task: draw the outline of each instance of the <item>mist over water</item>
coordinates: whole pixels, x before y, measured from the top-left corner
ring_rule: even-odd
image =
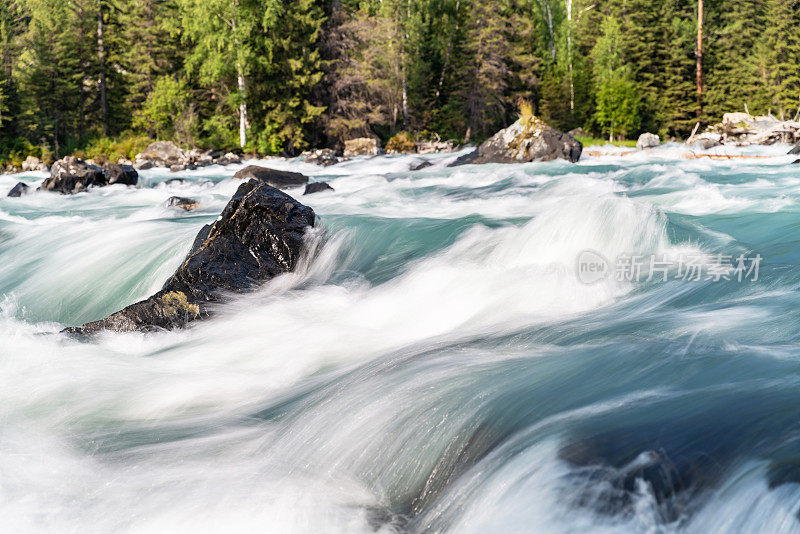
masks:
[[[200,227],[215,220],[240,183],[230,178],[239,166],[173,173],[156,169],[142,172],[138,188],[112,186],[72,196],[43,193],[0,199],[0,532],[697,532],[798,532],[800,504],[800,170],[784,146],[749,148],[746,152],[773,158],[720,161],[687,158],[684,147],[671,144],[645,154],[584,158],[578,165],[562,162],[446,168],[453,155],[378,157],[323,168],[297,161],[265,161],[265,166],[298,171],[331,184],[336,191],[301,197],[302,189],[286,191],[314,209],[321,223],[308,236],[308,257],[298,270],[220,304],[215,317],[179,332],[108,334],[83,342],[58,333],[62,328],[101,318],[157,291],[182,261]],[[758,281],[621,280],[610,275],[590,285],[580,281],[575,261],[587,249],[610,261],[622,255],[762,256]],[[0,193],[21,179],[36,187],[44,174],[0,175]],[[163,206],[173,194],[200,200],[193,213]],[[410,172],[424,158],[434,166]]]

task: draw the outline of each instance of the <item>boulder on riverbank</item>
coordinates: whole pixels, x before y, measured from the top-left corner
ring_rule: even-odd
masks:
[[[174,143],[167,141],[159,141],[150,144],[145,150],[136,156],[135,161],[135,166],[141,168],[141,165],[148,162],[152,165],[162,167],[169,167],[173,165],[185,164],[187,160],[186,154],[178,147]]]
[[[358,138],[345,141],[344,158],[350,158],[360,156],[376,156],[383,153],[378,139],[370,138]]]
[[[39,158],[29,155],[23,163],[21,168],[23,172],[47,170],[47,166],[39,160]]]
[[[240,186],[216,221],[199,232],[186,259],[161,290],[148,299],[131,305],[104,319],[66,330],[73,334],[89,334],[105,329],[119,331],[144,331],[182,327],[194,320],[208,317],[210,304],[219,300],[226,292],[240,293],[248,290],[257,284],[294,269],[303,251],[304,237],[307,229],[314,226],[315,216],[313,210],[267,184],[251,179]]]
[[[300,173],[278,170],[254,165],[250,165],[234,173],[234,178],[239,179],[253,179],[277,188],[284,188],[300,186],[308,183],[308,178]]]
[[[736,146],[769,145],[781,142],[786,143],[797,142],[800,137],[800,122],[789,120],[781,120],[771,115],[761,116],[753,116],[748,113],[725,113],[721,122],[707,128],[706,132],[699,135],[690,137],[686,144],[693,144],[710,145],[711,136],[717,137],[719,141],[715,146],[720,144]]]
[[[660,146],[661,142],[659,136],[655,134],[649,133],[642,133],[639,138],[636,146],[637,150],[644,150]]]
[[[691,136],[686,142],[687,145],[691,145],[701,149],[705,150],[722,145],[722,137],[720,134],[713,132],[705,132],[701,134]]]
[[[18,198],[28,193],[30,188],[28,185],[22,182],[18,182],[9,192],[6,197]]]
[[[337,164],[342,160],[334,150],[326,148],[324,149],[320,149],[308,151],[301,154],[305,162],[325,167]]]
[[[549,161],[557,159],[564,159],[571,162],[578,162],[583,148],[581,143],[568,134],[561,132],[551,127],[536,117],[531,117],[526,120],[521,118],[509,127],[498,132],[482,144],[473,152],[457,159],[451,166],[467,164],[496,163],[519,163],[537,161]]]

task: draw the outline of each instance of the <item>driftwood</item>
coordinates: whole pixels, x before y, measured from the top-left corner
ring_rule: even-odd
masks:
[[[697,159],[706,158],[714,160],[741,159],[761,159],[774,157],[775,156],[755,155],[739,155],[717,154],[703,154],[691,153],[684,156],[687,159]]]

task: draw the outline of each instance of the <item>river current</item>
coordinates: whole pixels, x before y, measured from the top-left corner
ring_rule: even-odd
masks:
[[[182,261],[200,227],[215,220],[240,183],[231,177],[240,165],[174,173],[161,169],[142,171],[138,187],[110,186],[71,196],[39,192],[18,198],[0,198],[0,532],[481,532],[692,532],[799,532],[800,523],[800,165],[792,166],[787,145],[727,151],[762,158],[696,159],[684,146],[668,145],[645,153],[583,157],[582,161],[446,167],[455,155],[391,156],[352,160],[326,169],[295,160],[267,160],[262,165],[297,171],[336,190],[302,197],[302,189],[286,190],[318,213],[319,226],[308,235],[308,257],[297,270],[220,304],[213,318],[177,332],[103,334],[93,339],[73,339],[58,331],[108,315],[157,291]],[[44,173],[0,176],[2,194],[20,180],[37,187]],[[190,213],[163,205],[173,194],[198,199],[200,208]],[[424,159],[433,165],[411,172]]]

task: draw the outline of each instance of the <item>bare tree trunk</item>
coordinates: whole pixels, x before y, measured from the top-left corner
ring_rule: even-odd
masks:
[[[402,105],[403,125],[403,129],[406,130],[408,129],[408,102],[407,87],[406,70],[404,65],[402,75]]]
[[[454,16],[448,40],[445,57],[439,79],[435,96],[437,101],[439,99],[443,85],[445,74],[449,66],[454,37],[457,27],[458,14],[460,6],[460,0],[456,1]]]
[[[547,23],[549,32],[551,51],[551,55],[554,62],[556,59],[556,47],[553,24],[552,12],[549,0],[541,0],[543,5]]]
[[[99,4],[97,16],[97,34],[98,56],[100,70],[99,75],[100,102],[103,130],[104,135],[108,136],[108,117],[106,71],[106,61],[104,45],[104,23],[103,18],[104,14],[102,2]]]
[[[241,65],[237,64],[237,79],[240,96],[239,113],[239,127],[240,145],[243,149],[247,143],[247,128],[248,122],[247,117],[246,94],[246,80]]]
[[[575,101],[574,82],[573,64],[572,43],[572,0],[565,0],[567,12],[567,43],[568,65],[570,92],[570,108],[571,112],[574,112]]]
[[[408,130],[408,106],[407,83],[407,70],[406,66],[407,60],[405,49],[406,42],[402,43],[402,52],[401,59],[402,63],[401,67],[402,71],[402,101],[403,123],[403,129]],[[404,22],[404,26],[407,25],[410,18],[410,2],[406,0],[406,18]],[[403,35],[406,41],[409,39],[408,31],[405,31]]]
[[[703,0],[698,0],[697,38],[697,47],[696,54],[697,62],[696,67],[697,89],[697,115],[699,118],[702,114],[702,57],[703,35]]]

